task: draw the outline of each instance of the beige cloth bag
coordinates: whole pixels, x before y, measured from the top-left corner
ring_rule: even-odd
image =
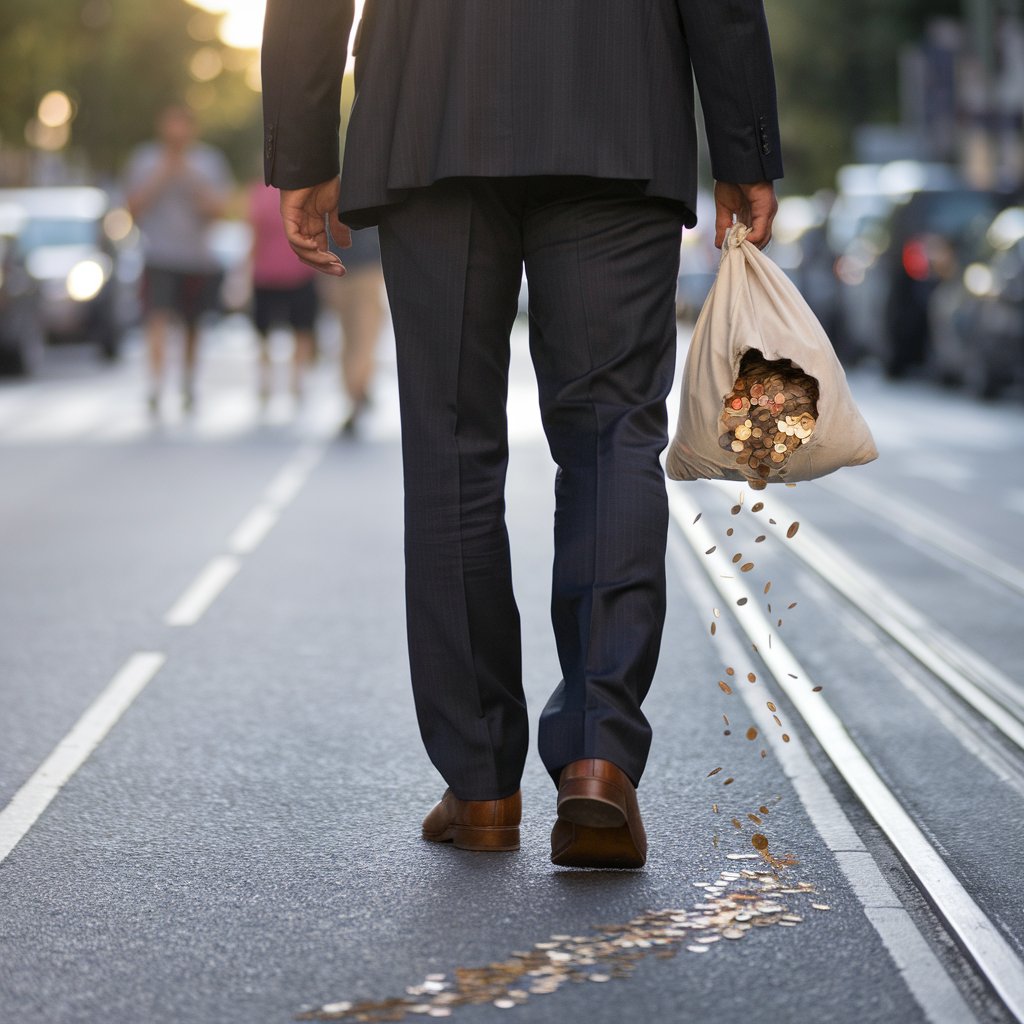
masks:
[[[684,369],[677,431],[667,454],[667,474],[673,480],[717,479],[744,480],[731,453],[719,447],[720,419],[725,398],[732,390],[743,354],[751,348],[761,351],[767,360],[788,359],[819,382],[818,423],[810,439],[791,454],[781,470],[773,472],[769,482],[794,482],[823,476],[845,466],[861,465],[876,459],[878,454],[870,431],[853,400],[845,375],[827,335],[794,284],[768,257],[746,240],[747,226],[738,223],[726,235],[718,274],[696,323]]]

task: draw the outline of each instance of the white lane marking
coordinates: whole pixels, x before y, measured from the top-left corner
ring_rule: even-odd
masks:
[[[998,580],[1020,594],[1024,594],[1024,573],[977,544],[966,535],[966,531],[931,512],[921,508],[902,496],[895,500],[879,487],[860,479],[830,477],[816,482],[818,486],[866,509],[875,517],[887,520],[910,537],[937,548],[966,564]]]
[[[973,1018],[963,998],[892,889],[811,758],[798,735],[794,734],[786,744],[767,710],[765,696],[774,696],[763,677],[757,687],[740,687],[738,693],[767,741],[806,812],[809,820],[838,864],[917,1003],[931,1024],[959,1024]],[[712,588],[679,532],[670,533],[669,549],[683,583],[700,607],[715,604]],[[728,619],[720,619],[716,642],[727,664],[739,665],[749,656]],[[813,685],[808,679],[801,680],[808,689]]]
[[[265,491],[265,499],[273,506],[279,509],[290,503],[295,497],[325,453],[326,447],[322,444],[309,444],[304,446],[282,468]]]
[[[998,781],[1012,788],[1024,798],[1024,773],[1000,746],[993,744],[983,725],[965,714],[956,696],[934,681],[926,679],[927,671],[906,651],[899,657],[880,642],[880,637],[846,605],[832,603],[825,583],[809,573],[801,581],[801,589],[822,607],[832,604],[831,610],[844,629],[859,641],[879,663],[885,666],[894,680],[915,697],[946,729],[967,753],[986,766]]]
[[[787,548],[896,641],[1016,745],[1024,750],[1024,709],[1019,686],[992,664],[937,625],[897,595],[878,578],[846,556],[819,532],[805,524],[800,527],[800,543]],[[780,499],[773,499],[773,510],[779,519],[793,518],[793,513]]]
[[[241,568],[240,560],[233,556],[217,556],[208,563],[163,618],[166,624],[172,626],[187,626],[196,624],[210,606]]]
[[[853,792],[890,841],[920,887],[1011,1012],[1024,1018],[1024,964],[974,901],[873,768],[821,694],[812,693],[810,677],[781,639],[776,635],[749,588],[730,574],[732,566],[720,551],[701,563],[749,639],[757,646],[759,656]],[[704,523],[690,524],[699,509],[678,487],[670,490],[670,510],[695,550],[709,548],[714,542]],[[805,533],[793,548],[806,547],[808,539]],[[745,597],[743,607],[735,603]]]
[[[280,518],[280,510],[265,503],[261,503],[252,509],[239,524],[228,539],[228,546],[234,554],[249,554],[257,548]]]
[[[131,656],[46,760],[17,792],[9,803],[0,813],[0,863],[6,858],[38,819],[60,790],[81,766],[167,660],[163,653],[141,652]]]

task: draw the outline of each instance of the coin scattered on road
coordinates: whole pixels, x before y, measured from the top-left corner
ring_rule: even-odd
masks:
[[[568,982],[608,983],[629,977],[639,962],[649,956],[668,959],[683,951],[704,955],[721,950],[768,926],[797,927],[803,922],[802,907],[793,905],[794,900],[813,898],[816,889],[810,883],[782,880],[779,869],[770,863],[771,870],[722,870],[716,880],[693,883],[700,891],[698,904],[645,912],[622,924],[602,925],[591,935],[555,936],[509,956],[506,960],[479,967],[456,967],[449,976],[434,974],[407,990],[407,996],[362,1002],[334,1001],[312,1009],[304,1007],[295,1019],[359,1022],[403,1021],[410,1015],[435,1018],[451,1017],[459,1008],[489,1004],[504,1011],[558,991]],[[726,853],[729,861],[756,860],[765,853]],[[817,903],[813,908],[829,910],[828,904]]]

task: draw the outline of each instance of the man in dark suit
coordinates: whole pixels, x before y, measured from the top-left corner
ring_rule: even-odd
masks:
[[[750,225],[754,244],[767,244],[776,206],[772,180],[782,176],[770,46],[761,0],[368,0],[355,40],[356,92],[338,187],[339,94],[353,14],[353,0],[268,0],[263,53],[266,178],[282,190],[282,213],[293,248],[304,261],[329,275],[345,273],[327,238],[344,248],[351,228],[377,223],[397,342],[406,496],[407,619],[414,696],[424,745],[450,788],[422,825],[424,838],[474,850],[514,850],[519,844],[519,786],[529,738],[521,678],[519,625],[504,518],[508,346],[524,264],[529,279],[531,344],[546,435],[557,466],[552,618],[563,677],[540,717],[541,758],[559,789],[551,860],[568,866],[639,867],[646,861],[646,840],[635,791],[645,765],[652,731],[640,708],[656,667],[664,617],[667,504],[660,455],[667,442],[666,398],[672,384],[676,341],[674,305],[681,228],[695,224],[696,166],[693,77],[700,90],[716,187],[718,243],[735,217]]]

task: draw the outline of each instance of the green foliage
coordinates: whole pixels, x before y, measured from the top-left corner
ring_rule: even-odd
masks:
[[[131,147],[152,136],[156,114],[169,102],[198,98],[199,114],[205,137],[226,148],[240,176],[254,177],[254,160],[260,149],[259,98],[244,82],[244,68],[232,66],[252,60],[252,55],[228,52],[212,36],[216,23],[183,0],[161,0],[157,4],[132,0],[4,0],[0,7],[0,147],[22,148],[26,124],[34,117],[40,97],[52,89],[64,90],[76,104],[71,145],[97,176],[117,175]],[[209,83],[196,84],[189,75],[190,58],[204,45],[221,51],[229,68]],[[202,18],[209,19],[210,41],[198,41],[188,31]]]
[[[919,38],[929,17],[959,14],[961,0],[841,0],[829,3],[818,0],[767,0],[767,11],[772,32],[787,171],[785,191],[808,191],[833,185],[836,169],[852,158],[853,129],[866,122],[890,122],[898,120],[898,62],[901,46]]]

